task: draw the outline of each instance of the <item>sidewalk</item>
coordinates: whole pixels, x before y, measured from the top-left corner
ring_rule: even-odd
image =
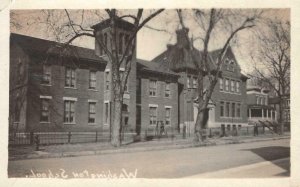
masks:
[[[31,159],[42,158],[50,158],[71,157],[78,156],[95,155],[117,153],[124,153],[145,151],[177,149],[206,146],[221,145],[242,143],[246,143],[260,141],[265,141],[283,139],[289,139],[291,135],[288,134],[280,136],[271,135],[251,136],[232,137],[214,138],[210,138],[205,142],[199,143],[193,142],[193,137],[189,137],[185,139],[161,139],[143,142],[128,143],[124,143],[121,147],[117,148],[113,147],[108,143],[93,143],[71,144],[52,145],[44,146],[40,146],[40,151],[35,151],[35,146],[27,146],[9,147],[9,160]]]

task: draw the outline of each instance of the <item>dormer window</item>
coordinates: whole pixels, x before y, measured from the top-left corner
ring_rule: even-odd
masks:
[[[224,69],[229,70],[230,66],[229,68],[229,60],[230,59],[226,58],[224,64]]]
[[[234,65],[235,67],[235,63],[232,59],[230,62],[230,67],[231,71],[234,71],[235,69]]]

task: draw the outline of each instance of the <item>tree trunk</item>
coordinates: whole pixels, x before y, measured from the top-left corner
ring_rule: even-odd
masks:
[[[116,147],[120,147],[121,143],[121,128],[122,110],[122,100],[117,96],[114,101],[113,104],[113,116],[112,131],[112,135],[111,144]]]
[[[204,136],[203,131],[204,130],[206,129],[206,125],[208,120],[208,113],[209,109],[206,107],[198,107],[198,111],[197,116],[195,127],[195,141],[197,142],[204,141],[206,138],[206,136]]]

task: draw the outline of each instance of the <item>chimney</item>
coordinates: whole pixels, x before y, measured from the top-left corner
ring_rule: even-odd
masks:
[[[177,40],[177,45],[184,47],[188,47],[189,42],[187,41],[188,37],[188,35],[189,29],[187,28],[181,28],[183,29],[176,30]]]

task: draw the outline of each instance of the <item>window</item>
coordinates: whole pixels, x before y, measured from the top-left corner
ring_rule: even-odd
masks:
[[[238,80],[236,83],[236,92],[239,93],[240,91],[240,82]]]
[[[231,92],[234,92],[235,90],[235,81],[233,80],[231,80]]]
[[[89,110],[88,123],[95,123],[96,121],[96,103],[94,102],[89,102]]]
[[[226,67],[223,69],[229,70],[229,61],[227,57],[224,63],[224,67]]]
[[[197,77],[193,77],[193,88],[197,88]]]
[[[152,96],[156,96],[157,86],[157,81],[155,80],[150,80],[149,89],[149,95]]]
[[[258,106],[259,102],[259,96],[256,96],[256,103]]]
[[[191,88],[191,84],[190,86],[191,83],[191,79],[190,81],[191,77],[192,76],[187,76],[187,88]]]
[[[165,85],[165,97],[169,98],[170,96],[170,83],[166,82]]]
[[[167,125],[171,125],[171,108],[165,108],[165,124]]]
[[[110,85],[109,76],[109,72],[105,72],[105,90],[109,90],[109,83]]]
[[[226,117],[229,117],[230,115],[230,103],[228,102],[226,102]]]
[[[233,119],[235,116],[235,105],[236,107],[235,103],[232,103],[232,110],[231,111]]]
[[[105,124],[108,124],[109,122],[109,103],[105,103]]]
[[[261,97],[260,100],[260,104],[263,105],[264,103],[264,97]]]
[[[65,100],[64,103],[64,122],[67,123],[75,123],[75,101]]]
[[[237,103],[237,106],[236,117],[240,118],[241,116],[241,104],[239,103]]]
[[[229,91],[229,80],[227,79],[225,79],[225,90],[228,91]]]
[[[223,117],[224,117],[224,103],[222,100],[220,103],[220,116]]]
[[[89,78],[89,89],[96,89],[96,71],[90,71]]]
[[[40,122],[49,122],[49,99],[41,99],[41,109]]]
[[[65,86],[68,87],[75,88],[76,82],[76,73],[75,69],[70,68],[66,68],[66,73],[65,82]]]
[[[230,63],[231,71],[235,72],[234,71],[235,69],[234,66],[235,64],[233,60],[231,60]]]
[[[51,66],[47,65],[43,65],[43,73],[42,80],[42,84],[51,84]]]
[[[157,107],[150,107],[150,125],[156,125],[157,119]]]
[[[223,80],[224,79],[220,78],[219,79],[220,90],[224,90],[223,89],[224,84],[223,86]]]

